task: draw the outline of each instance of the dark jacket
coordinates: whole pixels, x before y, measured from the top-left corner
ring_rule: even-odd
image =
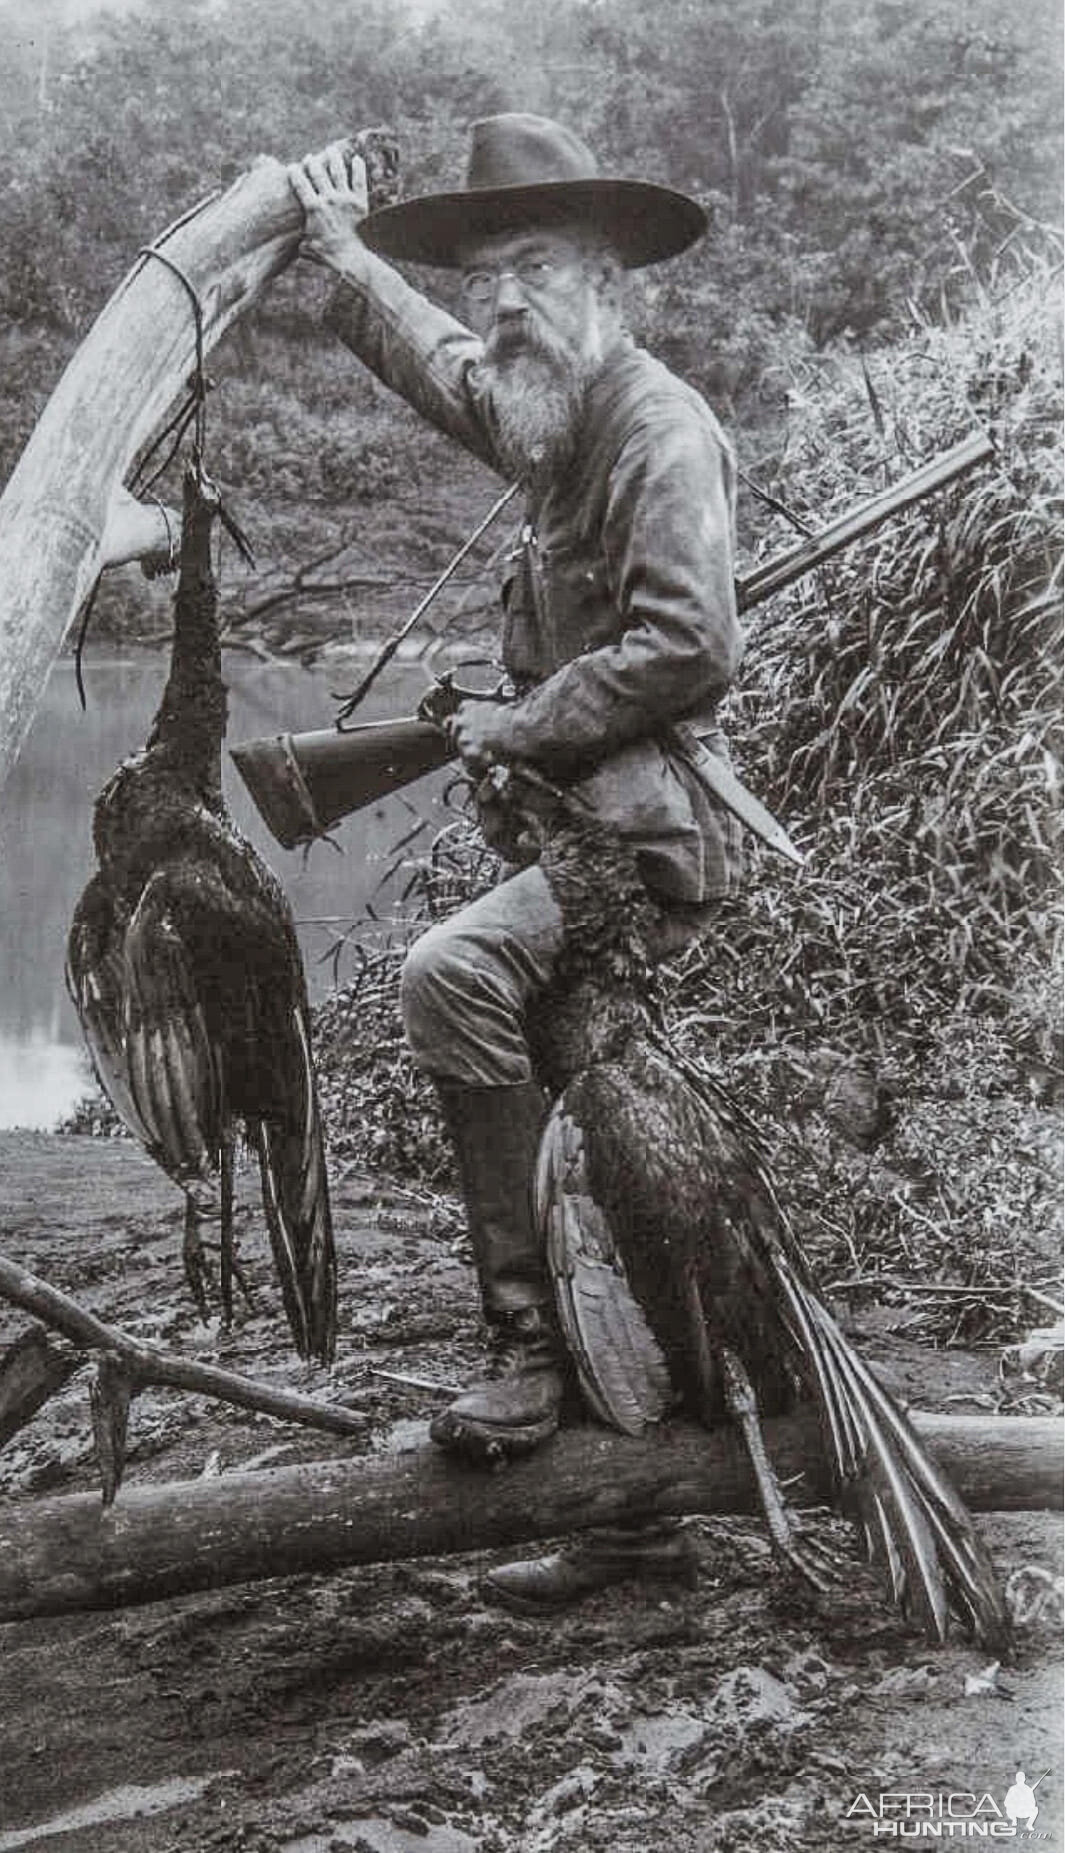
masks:
[[[669,723],[682,718],[718,753],[726,753],[715,710],[742,657],[732,566],[735,469],[731,447],[703,399],[646,352],[625,341],[615,349],[591,386],[575,461],[528,514],[504,589],[503,656],[521,695],[510,713],[518,752],[549,772],[577,780],[598,811],[632,841],[647,883],[664,898],[699,904],[726,894],[735,876],[741,832],[733,819],[713,802],[669,742]],[[411,288],[387,265],[375,261],[371,291],[340,285],[326,314],[329,326],[376,374],[427,418],[496,469],[491,407],[469,376],[484,352],[479,338]]]

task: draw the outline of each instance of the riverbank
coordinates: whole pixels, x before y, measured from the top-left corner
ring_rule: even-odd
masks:
[[[37,1845],[77,1853],[340,1853],[557,1853],[759,1853],[862,1845],[873,1829],[859,1797],[884,1791],[988,1794],[999,1811],[1017,1766],[1040,1775],[1038,1830],[1061,1846],[1060,1614],[1051,1603],[1020,1628],[1017,1662],[1002,1670],[962,1643],[937,1653],[909,1637],[861,1579],[826,1603],[796,1588],[773,1564],[755,1521],[692,1521],[702,1572],[696,1590],[629,1587],[600,1595],[550,1623],[521,1620],[482,1604],[477,1582],[492,1553],[262,1583],[106,1614],[22,1623],[0,1628],[0,1705],[6,1745],[0,1775],[0,1853]],[[345,1454],[369,1458],[423,1444],[432,1397],[377,1374],[389,1370],[445,1383],[469,1373],[479,1355],[472,1273],[433,1200],[340,1167],[334,1184],[341,1269],[341,1339],[332,1373],[297,1364],[280,1326],[251,1173],[241,1174],[241,1245],[255,1297],[228,1336],[196,1319],[180,1275],[180,1199],[152,1165],[126,1142],[0,1133],[1,1241],[25,1264],[145,1340],[365,1410],[366,1433],[349,1444],[170,1392],[147,1391],[132,1405],[129,1486]],[[924,1407],[973,1411],[999,1392],[999,1351],[940,1352],[912,1342],[897,1311],[871,1306],[853,1324],[854,1341],[898,1393]],[[77,1377],[0,1454],[0,1492],[13,1501],[94,1487],[85,1377]],[[1003,1576],[1027,1566],[1030,1594],[1058,1570],[1061,1517],[1033,1512],[979,1521]],[[0,1307],[0,1346],[28,1322]]]

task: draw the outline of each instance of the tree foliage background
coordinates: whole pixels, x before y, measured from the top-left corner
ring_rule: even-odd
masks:
[[[540,109],[573,123],[598,150],[604,169],[661,179],[694,192],[714,213],[714,235],[650,285],[643,307],[649,339],[741,423],[780,411],[780,369],[766,369],[767,342],[782,331],[817,350],[836,340],[867,341],[904,328],[915,310],[938,314],[956,305],[974,268],[993,266],[1034,220],[1057,223],[1061,140],[1053,0],[1012,8],[993,0],[662,0],[653,10],[634,0],[472,0],[408,10],[402,1],[182,0],[79,15],[61,0],[7,6],[0,44],[0,250],[0,333],[8,359],[0,418],[0,469],[8,469],[55,370],[139,248],[183,209],[264,152],[291,159],[349,129],[384,120],[398,130],[409,191],[458,180],[469,120],[507,107]],[[285,331],[305,342],[307,310],[290,306]]]

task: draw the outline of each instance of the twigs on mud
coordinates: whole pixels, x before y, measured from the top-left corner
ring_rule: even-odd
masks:
[[[1065,1317],[1065,1305],[1022,1281],[972,1286],[917,1281],[887,1274],[869,1273],[833,1280],[826,1284],[825,1292],[843,1292],[864,1287],[891,1288],[912,1295],[933,1295],[980,1300],[991,1298],[1013,1298],[1022,1294],[1059,1317]]]
[[[0,1294],[73,1342],[78,1349],[98,1355],[98,1371],[93,1410],[98,1456],[104,1476],[105,1503],[109,1504],[120,1481],[123,1463],[124,1411],[109,1423],[108,1415],[147,1385],[166,1386],[213,1398],[280,1419],[338,1434],[362,1435],[369,1418],[353,1410],[257,1382],[232,1372],[142,1345],[119,1328],[101,1320],[51,1284],[0,1255]],[[122,1430],[116,1441],[115,1428]]]

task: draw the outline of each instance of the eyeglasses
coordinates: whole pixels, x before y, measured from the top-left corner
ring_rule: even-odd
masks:
[[[463,291],[473,303],[484,304],[491,300],[499,284],[507,277],[513,278],[524,291],[534,294],[546,290],[563,275],[568,267],[566,263],[543,258],[525,258],[507,267],[495,270],[485,268],[470,270],[463,278]]]

